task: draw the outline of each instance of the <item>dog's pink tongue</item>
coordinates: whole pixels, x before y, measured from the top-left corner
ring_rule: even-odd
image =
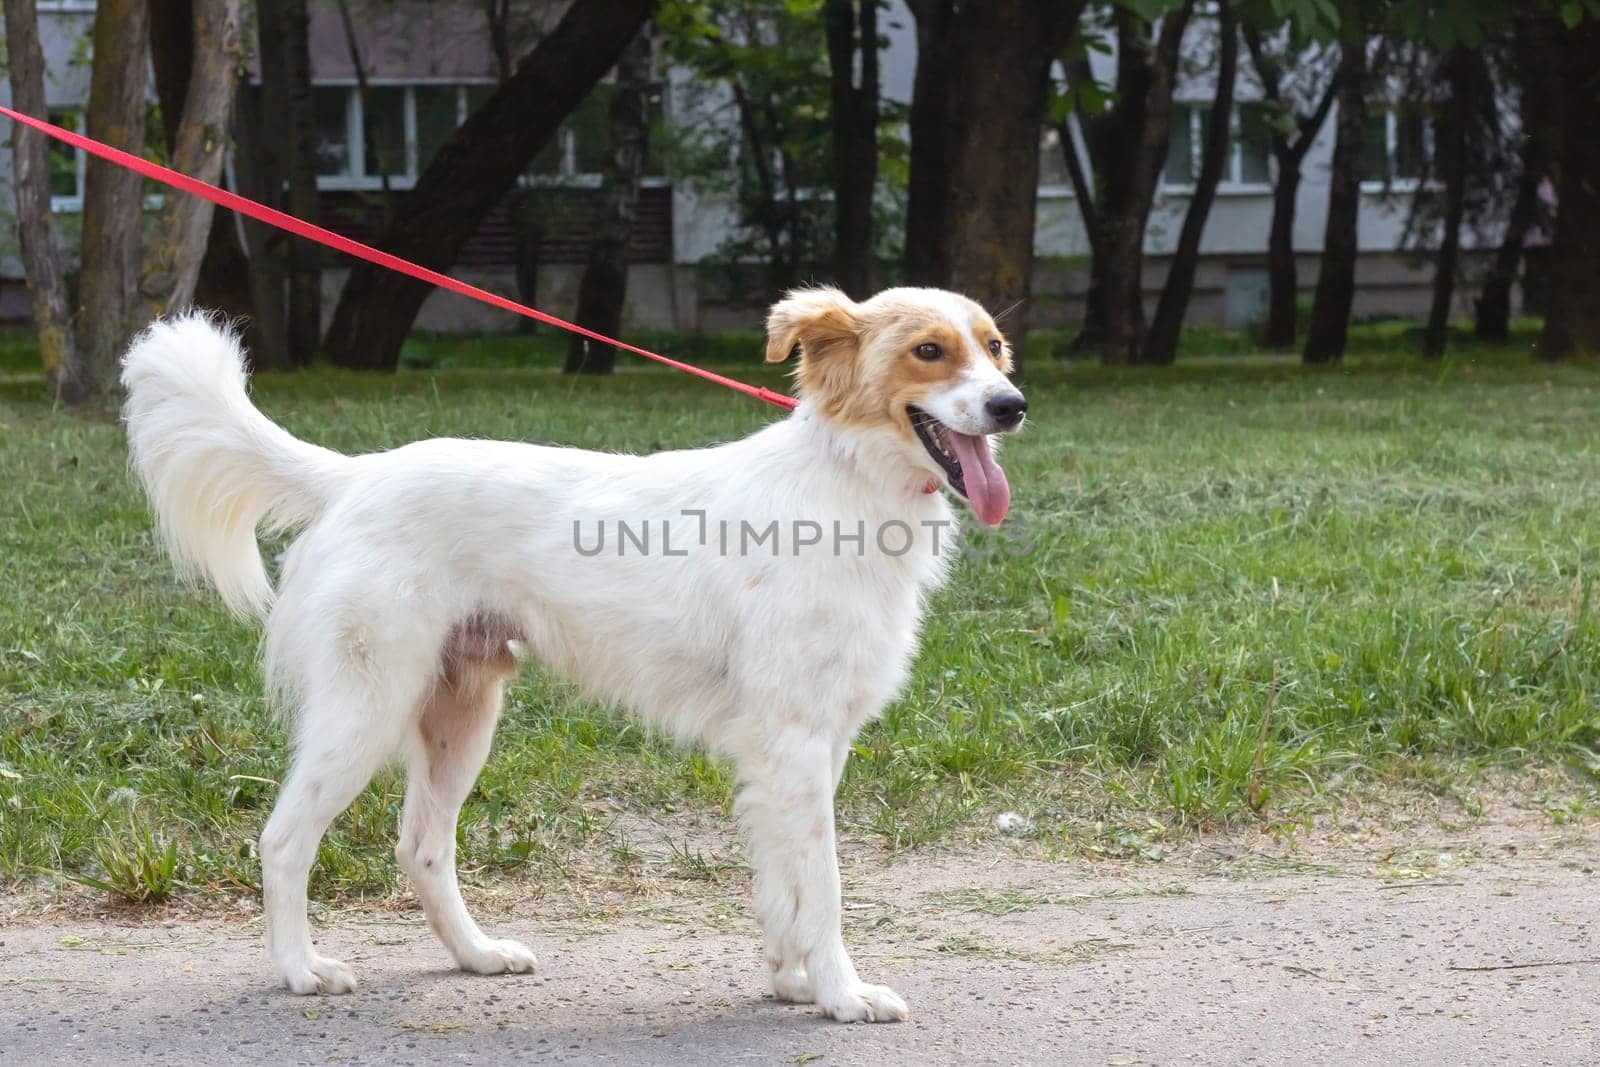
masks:
[[[1010,498],[1009,485],[1005,474],[992,458],[989,439],[984,435],[964,435],[952,431],[947,435],[951,448],[960,464],[968,498],[980,520],[991,526],[998,526],[1007,514]]]

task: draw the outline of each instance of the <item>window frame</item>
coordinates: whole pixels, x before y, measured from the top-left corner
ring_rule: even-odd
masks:
[[[498,84],[492,77],[413,77],[376,77],[367,79],[367,88],[403,88],[406,173],[388,175],[388,187],[393,190],[411,190],[421,173],[418,145],[416,89],[433,86],[455,87],[457,129],[470,116],[469,88]],[[315,80],[312,90],[339,89],[346,91],[345,132],[348,168],[346,173],[316,176],[318,191],[341,192],[375,192],[384,189],[384,178],[366,174],[365,106],[359,82],[351,76]],[[599,188],[604,180],[601,172],[576,172],[577,150],[576,133],[564,124],[559,128],[561,165],[559,174],[520,174],[518,184],[523,187]],[[667,175],[643,175],[641,187],[666,187],[672,183]]]
[[[1256,107],[1266,113],[1267,101],[1263,99],[1235,100],[1234,102],[1230,126],[1231,149],[1230,156],[1231,178],[1220,184],[1235,192],[1271,192],[1275,185],[1277,161],[1270,144],[1265,147],[1266,179],[1259,181],[1250,181],[1243,178],[1243,164],[1244,130],[1242,118],[1242,108],[1247,106]]]
[[[73,154],[75,163],[75,193],[71,195],[58,195],[51,189],[51,209],[53,213],[66,214],[77,214],[82,212],[84,205],[87,153],[80,149],[73,147],[69,149]],[[80,131],[86,112],[86,106],[66,106],[46,109],[47,120],[57,125],[66,125],[63,121],[68,115],[77,115],[77,123],[70,127]],[[52,140],[49,145],[53,149],[60,143]]]
[[[578,149],[577,130],[568,125],[569,114],[556,131],[561,138],[561,170],[553,174],[538,174],[526,171],[518,177],[518,185],[522,188],[600,189],[604,181],[604,173],[600,171],[581,171],[577,169]],[[661,94],[659,119],[666,120],[671,116],[669,80],[660,80],[653,83],[652,91]],[[640,175],[640,188],[669,188],[673,183],[668,173],[652,174],[645,172]],[[657,148],[653,143],[646,153],[645,165],[649,166],[649,154]],[[811,190],[800,190],[803,198]],[[779,162],[775,156],[772,165],[777,166]],[[613,83],[603,80],[602,85]],[[827,195],[832,196],[831,190],[827,190]]]
[[[318,79],[313,83],[312,90],[341,89],[345,94],[345,114],[344,131],[348,169],[343,174],[317,174],[318,191],[381,191],[386,183],[383,176],[367,173],[364,102],[360,83],[353,77]],[[389,189],[404,190],[413,188],[421,170],[418,149],[416,89],[435,86],[455,87],[456,93],[456,123],[458,129],[469,113],[467,99],[469,86],[496,84],[492,78],[414,77],[398,78],[376,77],[367,79],[367,88],[399,88],[404,90],[402,116],[404,135],[405,172],[387,175]]]
[[[52,189],[50,195],[50,209],[52,214],[69,215],[82,215],[85,203],[88,152],[51,139],[48,145],[49,151],[66,150],[73,152],[74,165],[75,193],[61,196]],[[75,120],[68,128],[83,134],[87,113],[87,103],[46,107],[46,119],[57,125],[67,125],[63,120],[68,116],[74,116]],[[147,192],[143,197],[142,206],[144,211],[160,210],[165,196],[161,191]],[[144,184],[147,191],[152,183],[146,178]]]
[[[1253,196],[1271,194],[1276,180],[1276,161],[1271,152],[1267,153],[1267,178],[1263,181],[1245,181],[1240,176],[1243,170],[1243,128],[1240,112],[1242,106],[1262,106],[1264,101],[1255,99],[1245,100],[1235,99],[1231,105],[1229,121],[1229,150],[1228,159],[1216,190],[1217,195]],[[1174,119],[1179,111],[1187,115],[1189,124],[1191,172],[1198,176],[1205,147],[1205,125],[1201,115],[1208,114],[1212,101],[1208,99],[1181,99],[1173,101]],[[1157,185],[1162,194],[1177,196],[1192,196],[1196,187],[1195,181],[1177,182],[1168,180],[1164,160]]]
[[[1092,187],[1093,173],[1089,160],[1088,148],[1077,114],[1067,116],[1067,131],[1072,140],[1075,153],[1085,171],[1085,175]],[[1063,181],[1051,182],[1044,180],[1044,168],[1041,164],[1041,179],[1037,188],[1037,194],[1040,199],[1075,199],[1075,191],[1069,177],[1063,173]],[[1044,143],[1050,132],[1055,128],[1047,125],[1041,132],[1041,158],[1046,151],[1061,152],[1060,143],[1048,146]],[[1064,162],[1061,169],[1066,170]]]
[[[1395,174],[1400,140],[1400,104],[1387,102],[1383,104],[1385,124],[1384,164],[1387,176],[1383,178],[1360,178],[1360,191],[1365,194],[1414,193],[1423,187],[1423,179],[1419,176],[1400,176]],[[1434,123],[1426,113],[1419,116],[1422,158],[1431,158],[1435,152]]]

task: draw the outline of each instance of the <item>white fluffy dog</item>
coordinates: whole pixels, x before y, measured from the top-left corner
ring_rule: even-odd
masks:
[[[434,929],[461,968],[481,973],[530,971],[537,961],[524,944],[487,937],[466,910],[455,879],[456,818],[489,751],[506,683],[523,648],[545,667],[684,739],[698,740],[734,762],[773,991],[780,1000],[815,1003],[836,1020],[902,1020],[907,1006],[893,990],[861,981],[843,943],[832,797],[855,735],[903,685],[915,647],[923,601],[959,540],[941,485],[964,497],[991,526],[1003,519],[1010,493],[987,436],[1019,428],[1026,402],[1007,378],[1009,348],[989,315],[969,299],[933,289],[893,289],[857,304],[832,288],[794,292],[770,311],[767,360],[785,360],[798,345],[799,405],[791,415],[742,440],[702,449],[633,456],[488,441],[435,438],[374,455],[346,456],[294,438],[251,405],[238,341],[199,314],[154,324],[129,349],[123,371],[131,458],[177,566],[208,579],[237,614],[264,616],[268,683],[293,715],[295,758],[260,842],[268,943],[275,965],[295,993],[345,993],[356,985],[350,969],[314,950],[306,917],[307,877],[323,833],[386,761],[405,759],[410,774],[396,854]],[[287,553],[274,595],[255,539],[259,528],[303,529]]]

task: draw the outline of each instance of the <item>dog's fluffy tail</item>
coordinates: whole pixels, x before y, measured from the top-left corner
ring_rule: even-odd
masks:
[[[340,486],[350,458],[299,440],[265,417],[247,397],[244,355],[236,336],[205,314],[191,313],[151,325],[134,340],[123,361],[122,382],[128,393],[124,410],[132,467],[143,484],[167,550],[184,576],[208,578],[236,616],[263,616],[274,596],[256,540],[257,529],[291,529],[315,520]]]

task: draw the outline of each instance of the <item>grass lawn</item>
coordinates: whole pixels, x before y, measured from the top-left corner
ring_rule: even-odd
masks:
[[[1600,366],[1539,367],[1520,349],[1470,349],[1443,365],[1422,365],[1390,331],[1369,329],[1349,367],[1316,373],[1275,357],[1189,360],[1167,371],[1111,372],[1080,364],[1040,363],[1030,373],[1031,429],[1004,454],[1016,497],[1000,549],[969,554],[929,612],[923,651],[905,695],[861,737],[841,791],[846,832],[903,846],[929,840],[1002,805],[1032,814],[1041,836],[1125,835],[1138,828],[1252,815],[1289,820],[1355,786],[1406,780],[1449,785],[1482,765],[1560,764],[1593,787],[1600,722]],[[38,380],[12,375],[0,390],[0,883],[58,871],[140,891],[254,889],[259,875],[253,847],[285,763],[284,737],[265,706],[255,666],[257,631],[231,621],[210,596],[180,586],[153,543],[149,519],[125,472],[123,439],[110,409],[70,416],[40,403]],[[545,366],[506,367],[515,343],[426,340],[413,345],[410,362],[435,368],[366,379],[328,371],[259,380],[257,402],[294,432],[341,450],[370,450],[440,434],[513,438],[605,449],[648,450],[695,445],[745,433],[776,416],[765,406],[629,359],[611,380],[565,380]],[[606,809],[722,808],[730,802],[727,768],[702,755],[684,755],[529,668],[514,688],[493,757],[462,816],[463,863],[479,871],[557,864],[574,844],[613,844]],[[322,894],[386,890],[395,878],[390,850],[403,781],[384,774],[326,840],[316,878]],[[774,371],[750,366],[740,372],[776,384]]]

